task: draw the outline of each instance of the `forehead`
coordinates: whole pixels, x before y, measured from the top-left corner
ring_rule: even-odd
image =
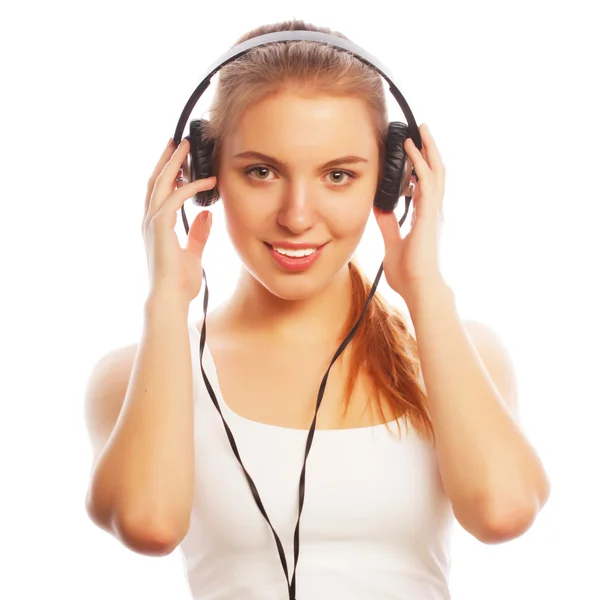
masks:
[[[312,159],[316,161],[350,153],[354,153],[367,157],[377,153],[377,140],[373,121],[365,101],[360,98],[281,92],[263,98],[243,111],[225,143],[226,152],[230,154],[254,150],[286,160]]]

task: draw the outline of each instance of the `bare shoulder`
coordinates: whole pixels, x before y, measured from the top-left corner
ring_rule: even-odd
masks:
[[[482,322],[473,319],[469,320],[464,319],[463,323],[486,370],[513,416],[519,419],[518,380],[514,363],[503,337],[492,327]]]
[[[94,463],[104,447],[113,429],[121,410],[125,396],[139,344],[135,343],[114,349],[106,353],[98,359],[91,369],[86,386],[84,400],[84,412],[85,422],[94,454]]]

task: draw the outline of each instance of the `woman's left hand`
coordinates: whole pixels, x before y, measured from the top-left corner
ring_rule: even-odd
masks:
[[[406,152],[414,164],[414,169],[419,179],[412,195],[413,211],[410,232],[402,239],[400,228],[394,212],[384,213],[373,206],[373,211],[384,240],[385,254],[383,264],[386,280],[389,286],[408,302],[425,289],[444,281],[440,271],[439,253],[440,241],[443,222],[443,201],[445,186],[445,167],[431,134],[426,125],[422,124],[419,128],[423,149],[419,151],[410,138],[405,141],[404,146]]]

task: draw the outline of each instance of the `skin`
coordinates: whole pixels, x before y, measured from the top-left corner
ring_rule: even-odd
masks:
[[[359,243],[369,218],[376,189],[379,161],[375,132],[364,101],[357,98],[302,95],[291,92],[280,92],[253,105],[243,113],[232,133],[225,139],[217,175],[228,233],[243,263],[235,292],[219,314],[232,328],[270,336],[274,342],[306,339],[321,340],[338,334],[347,316],[350,305],[350,278],[347,266]],[[263,242],[282,241],[320,243],[328,242],[317,262],[306,271],[298,273],[287,272],[276,263]],[[322,164],[345,155],[355,155],[365,158],[367,162],[354,164],[346,163],[324,170]],[[277,159],[286,166],[255,158],[235,158],[236,154],[251,150],[257,151]],[[258,168],[246,175],[245,170],[263,165],[269,169]],[[344,175],[343,171],[353,172],[355,178]]]
[[[312,420],[319,384],[345,332],[344,327],[351,307],[351,283],[348,265],[362,237],[373,206],[379,170],[379,152],[374,126],[363,99],[309,95],[284,91],[264,98],[244,111],[229,136],[224,139],[217,174],[227,231],[243,265],[233,295],[207,316],[207,342],[217,368],[220,390],[231,410],[250,420],[291,428],[308,429]],[[384,405],[382,414],[373,410],[369,399],[373,395],[364,373],[359,373],[351,404],[347,412],[342,402],[348,370],[343,354],[331,369],[322,406],[319,411],[318,430],[361,427],[392,420],[394,415]],[[327,243],[316,263],[304,272],[288,272],[275,261],[263,241]],[[367,160],[323,168],[324,163],[350,154]],[[238,158],[234,155],[252,150],[275,158],[279,163],[257,158]]]

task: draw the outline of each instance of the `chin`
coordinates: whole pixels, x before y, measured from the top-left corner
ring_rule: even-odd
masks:
[[[283,300],[290,301],[299,301],[307,299],[311,297],[326,287],[330,280],[319,278],[309,275],[305,275],[301,280],[299,277],[291,278],[287,276],[283,278],[269,276],[261,278],[257,277],[257,281],[273,295]]]

